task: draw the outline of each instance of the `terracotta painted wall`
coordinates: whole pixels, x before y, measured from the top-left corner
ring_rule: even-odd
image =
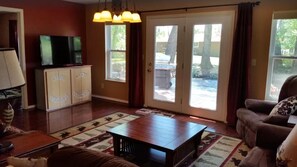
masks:
[[[0,6],[18,8],[23,9],[24,13],[25,44],[27,85],[28,95],[28,105],[33,105],[36,103],[35,82],[35,77],[34,70],[40,67],[40,62],[41,62],[39,50],[39,35],[43,34],[54,35],[58,35],[81,36],[82,40],[83,48],[83,62],[86,63],[85,26],[85,6],[83,5],[56,0],[44,0],[40,1],[32,0],[0,0]]]
[[[264,99],[265,95],[265,91],[268,59],[270,39],[271,22],[273,11],[297,10],[297,1],[289,0],[261,0],[261,4],[254,8],[252,50],[252,58],[256,60],[256,66],[251,66],[251,89],[249,93],[249,98],[255,98]],[[128,100],[128,85],[125,84],[109,82],[104,80],[104,68],[105,64],[104,53],[104,24],[99,23],[95,24],[91,22],[92,17],[97,8],[97,5],[89,5],[86,9],[87,36],[88,42],[87,40],[88,63],[93,65],[93,69],[97,71],[93,78],[93,93],[96,95],[114,98],[124,100]],[[195,0],[182,1],[176,0],[171,0],[170,3],[166,3],[166,5],[160,5],[158,1],[154,2],[150,1],[145,1],[145,3],[140,4],[136,3],[138,10],[142,11],[169,8],[177,8],[195,6],[205,6],[223,4],[228,4],[244,2],[250,2],[247,0],[211,0],[213,1]],[[220,8],[214,9],[215,8],[204,9],[204,11],[212,10],[220,10]],[[103,82],[104,88],[100,87]]]

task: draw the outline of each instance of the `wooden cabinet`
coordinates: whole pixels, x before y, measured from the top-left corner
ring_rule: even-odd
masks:
[[[36,77],[36,82],[37,108],[42,109],[48,111],[62,108],[66,107],[91,100],[91,66],[76,66],[72,67],[59,68],[43,69],[38,69],[35,71]]]
[[[71,68],[71,75],[72,93],[72,102],[73,104],[77,104],[86,101],[90,101],[91,99],[91,70],[89,66],[85,66],[87,67]]]

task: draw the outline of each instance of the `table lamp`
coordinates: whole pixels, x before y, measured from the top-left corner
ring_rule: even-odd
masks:
[[[18,60],[16,53],[14,49],[0,48],[0,93],[4,94],[5,98],[7,98],[6,92],[5,91],[9,89],[20,87],[24,85],[25,84],[25,80]],[[7,108],[0,112],[2,116],[0,122],[0,134],[3,134],[7,129],[10,125],[13,119],[14,114],[14,110],[13,109],[9,102],[8,103]],[[11,142],[6,141],[1,143],[0,144],[0,153],[8,150],[13,148],[13,146]]]

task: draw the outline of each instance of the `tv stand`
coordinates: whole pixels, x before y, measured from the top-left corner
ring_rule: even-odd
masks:
[[[63,108],[82,103],[89,101],[91,101],[91,65],[83,65],[81,66],[76,66],[55,68],[37,69],[35,70],[36,82],[37,108],[43,110],[50,111]]]

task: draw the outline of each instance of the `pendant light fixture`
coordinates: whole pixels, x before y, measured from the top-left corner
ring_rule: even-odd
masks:
[[[135,1],[134,4],[134,9],[133,13],[130,12],[128,8],[128,0],[126,0],[126,7],[124,11],[120,12],[118,13],[120,14],[116,14],[116,11],[114,11],[110,12],[107,8],[106,0],[105,1],[105,9],[100,12],[99,8],[100,0],[98,0],[98,8],[96,13],[95,11],[93,18],[93,22],[104,22],[121,23],[125,22],[132,23],[140,23],[141,21],[140,15],[136,12],[135,7]],[[121,9],[123,8],[121,7],[120,7]]]

